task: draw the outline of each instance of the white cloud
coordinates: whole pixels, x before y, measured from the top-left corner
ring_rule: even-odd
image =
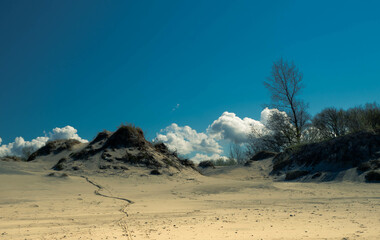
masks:
[[[221,116],[210,125],[207,131],[210,135],[217,139],[224,139],[239,144],[247,142],[249,133],[252,131],[252,127],[260,130],[266,127],[259,121],[246,117],[242,119],[238,117],[235,113],[224,112]]]
[[[160,131],[163,133],[157,134],[156,141],[162,141],[167,145],[170,150],[175,151],[175,149],[178,153],[186,155],[192,152],[218,153],[222,153],[221,146],[212,138],[204,133],[199,133],[188,126],[181,127],[174,123],[164,129]]]
[[[31,152],[35,151],[45,145],[49,138],[47,137],[37,137],[37,138],[30,141],[25,141],[23,137],[16,137],[14,142],[10,143],[9,144],[0,146],[0,157],[7,156],[22,156],[24,155],[24,151],[31,151]]]
[[[271,115],[274,113],[284,114],[282,115],[286,116],[288,115],[285,112],[281,111],[280,111],[277,109],[273,109],[265,108],[261,113],[261,117],[260,122],[264,125],[266,126],[267,125]]]
[[[199,162],[207,160],[212,160],[223,159],[224,161],[228,160],[228,157],[219,155],[220,154],[214,154],[210,155],[197,153],[194,157],[191,158],[191,160],[195,162]]]
[[[49,140],[68,139],[74,139],[83,142],[88,142],[87,140],[80,138],[78,134],[76,129],[70,126],[65,126],[67,127],[59,128],[54,128],[52,131],[52,133],[49,133]]]
[[[2,142],[2,141],[1,137],[0,140],[0,146]]]
[[[87,140],[80,138],[78,134],[76,129],[70,126],[68,126],[61,128],[55,128],[46,136],[38,137],[30,141],[25,141],[23,137],[16,137],[14,142],[10,143],[6,145],[0,145],[0,157],[7,156],[20,156],[20,157],[24,155],[24,151],[33,152],[37,150],[45,145],[47,141],[53,140],[64,139],[74,139],[78,140],[82,142],[88,142]]]
[[[248,117],[242,118],[238,117],[235,113],[225,112],[207,128],[205,132],[198,133],[189,126],[181,127],[174,123],[169,126],[156,135],[156,141],[161,141],[165,143],[171,151],[177,150],[181,154],[185,155],[190,154],[196,154],[191,160],[200,161],[208,159],[216,159],[221,158],[220,154],[224,151],[218,141],[223,140],[243,145],[248,142],[248,137],[253,128],[259,133],[267,134],[269,131],[266,126],[271,114],[275,112],[285,113],[278,110],[265,108],[261,113],[260,121]]]

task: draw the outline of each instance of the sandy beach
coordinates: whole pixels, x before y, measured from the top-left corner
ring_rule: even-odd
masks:
[[[314,240],[380,240],[380,1],[231,1],[209,0],[205,1],[57,0],[0,0],[0,240]]]
[[[347,182],[309,183],[287,182],[274,182],[263,174],[263,166],[241,167],[222,167],[205,171],[205,175],[195,174],[181,174],[173,176],[154,176],[135,171],[127,176],[102,173],[85,176],[76,176],[60,177],[61,172],[55,176],[46,176],[53,171],[42,167],[45,163],[20,163],[2,162],[0,178],[0,239],[341,239],[377,239],[380,235],[380,189],[378,184]]]

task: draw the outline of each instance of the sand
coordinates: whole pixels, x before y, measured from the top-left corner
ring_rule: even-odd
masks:
[[[267,165],[265,161],[250,167],[228,167],[205,170],[206,176],[195,174],[187,174],[172,176],[150,176],[137,171],[125,177],[107,173],[97,174],[89,174],[83,177],[70,174],[66,177],[60,177],[60,173],[55,176],[45,176],[52,172],[44,162],[24,163],[0,162],[0,239],[203,239],[380,239],[380,185],[346,181],[323,183],[276,182],[266,176]]]

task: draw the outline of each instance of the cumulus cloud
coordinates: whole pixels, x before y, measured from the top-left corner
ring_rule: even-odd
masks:
[[[224,112],[221,116],[210,125],[207,131],[210,135],[217,139],[222,139],[229,140],[232,142],[239,144],[246,143],[248,139],[248,136],[252,129],[252,128],[261,129],[265,128],[264,124],[259,121],[246,117],[242,119],[238,117],[235,113]]]
[[[19,156],[19,157],[23,156],[27,152],[25,151],[31,152],[35,151],[45,145],[45,143],[50,139],[47,137],[37,137],[37,138],[30,141],[25,141],[23,137],[16,137],[14,142],[10,143],[9,144],[0,146],[0,157],[7,156]]]
[[[248,142],[252,129],[261,134],[265,134],[270,132],[267,127],[268,121],[273,113],[278,113],[287,114],[276,109],[271,109],[265,108],[261,113],[260,121],[248,117],[242,118],[238,117],[235,113],[225,112],[208,127],[205,132],[201,132],[199,133],[188,126],[181,127],[174,123],[169,126],[156,135],[156,141],[162,141],[167,145],[169,149],[173,151],[175,150],[182,155],[195,154],[191,159],[195,161],[200,161],[210,159],[227,158],[218,154],[224,152],[218,140],[227,140],[225,141],[243,145]]]
[[[265,108],[261,113],[261,117],[260,122],[265,126],[267,126],[269,120],[272,114],[275,113],[281,114],[285,116],[287,116],[286,112],[280,111],[277,109],[273,109]]]
[[[224,161],[228,160],[228,157],[219,155],[220,154],[214,154],[210,155],[198,153],[193,157],[190,159],[195,162],[199,162],[207,160],[214,160],[223,159]]]
[[[0,140],[0,146],[2,142],[2,141],[1,137]]]
[[[162,130],[156,137],[156,141],[162,141],[167,145],[169,149],[185,155],[194,152],[217,153],[222,153],[221,147],[213,138],[204,133],[199,133],[195,130],[188,126],[181,127],[174,123]]]
[[[216,120],[208,127],[207,131],[209,135],[218,140],[222,139],[227,140],[237,144],[243,144],[248,142],[249,135],[253,129],[258,133],[263,133],[267,132],[267,127],[268,121],[270,117],[273,113],[277,113],[286,114],[285,112],[282,112],[276,109],[265,108],[261,113],[260,120],[256,120],[251,118],[246,117],[242,119],[235,114],[230,112],[225,112]]]
[[[71,126],[65,126],[67,127],[59,128],[54,128],[49,134],[49,140],[69,139],[74,139],[83,142],[88,142],[87,140],[80,138],[78,134],[77,135],[77,130]]]
[[[62,128],[55,128],[45,136],[38,137],[30,141],[25,141],[23,137],[16,137],[14,142],[10,143],[6,145],[1,145],[0,148],[0,157],[7,156],[16,156],[23,157],[27,152],[30,153],[35,151],[44,146],[48,141],[62,139],[75,139],[82,142],[88,142],[87,140],[80,138],[78,134],[76,129],[70,126],[67,126]],[[1,140],[0,143],[1,144]]]

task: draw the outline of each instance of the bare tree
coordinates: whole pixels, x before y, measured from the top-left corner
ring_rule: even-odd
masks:
[[[380,129],[380,105],[375,102],[373,103],[369,103],[365,104],[363,111],[365,121],[365,125],[366,125],[368,130],[370,130],[374,131]]]
[[[303,102],[299,97],[301,91],[304,87],[302,83],[303,77],[302,73],[297,68],[294,63],[289,63],[281,58],[277,61],[273,63],[271,74],[264,83],[265,87],[271,92],[271,97],[273,104],[273,106],[282,111],[285,111],[288,115],[292,124],[293,124],[295,131],[295,138],[298,143],[301,141],[301,135],[302,131],[310,118],[310,116],[307,112],[308,105]]]
[[[338,110],[336,108],[330,107],[332,108],[327,108],[322,111],[315,116],[312,121],[312,126],[318,129],[323,139],[325,139],[337,137],[347,134],[348,129],[346,126],[347,115],[342,109]]]
[[[245,161],[245,156],[244,152],[242,148],[239,144],[233,143],[230,144],[229,158],[230,160],[234,160],[239,164],[243,164]]]
[[[269,117],[266,127],[266,131],[260,131],[254,128],[253,127],[249,136],[249,140],[247,146],[247,150],[246,154],[251,157],[255,154],[260,151],[270,151],[279,152],[283,150],[287,147],[295,143],[295,136],[296,132],[294,127],[290,122],[290,118],[286,115],[280,112],[273,112]]]
[[[347,118],[346,119],[346,123],[348,130],[350,133],[362,131],[374,131],[380,129],[380,106],[376,103],[368,103],[363,107],[364,106],[359,106],[351,108],[346,111]]]

